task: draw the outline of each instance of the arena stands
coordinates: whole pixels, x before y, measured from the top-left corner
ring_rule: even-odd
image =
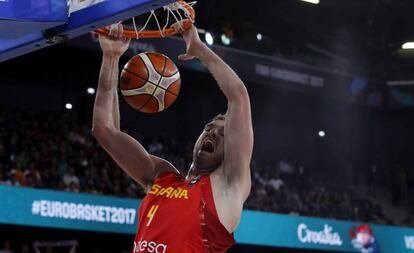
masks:
[[[68,114],[46,113],[48,114],[19,111],[12,111],[2,108],[0,112],[0,184],[28,187],[53,189],[67,191],[111,195],[126,197],[143,197],[143,192],[135,183],[120,170],[106,153],[100,148],[90,132],[90,127],[80,124]],[[381,206],[367,199],[362,198],[346,187],[342,186],[331,186],[316,178],[307,175],[302,165],[296,168],[288,162],[280,161],[277,165],[271,166],[253,162],[252,169],[253,184],[251,195],[246,204],[247,209],[257,210],[295,215],[301,215],[384,224],[394,223],[383,214]],[[129,132],[146,146],[149,152],[162,157],[170,161],[179,169],[188,168],[192,157],[192,143],[181,143],[177,140],[161,137],[147,140],[138,133]]]

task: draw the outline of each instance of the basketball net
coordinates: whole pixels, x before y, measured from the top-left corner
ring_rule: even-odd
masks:
[[[175,35],[179,32],[174,28],[170,26],[175,23],[176,23],[180,26],[181,30],[188,30],[195,21],[195,12],[192,6],[197,3],[196,1],[188,2],[188,3],[182,0],[178,0],[178,1],[162,7],[157,10],[162,10],[163,16],[166,16],[165,21],[166,22],[162,22],[160,17],[157,16],[155,9],[150,11],[149,16],[146,21],[142,27],[137,26],[136,17],[132,17],[132,25],[133,29],[124,29],[123,35],[126,37],[135,39],[152,38],[167,37]],[[107,35],[110,31],[106,28],[101,28],[95,31],[95,32],[99,34]],[[156,28],[152,29],[148,29],[148,26],[151,21],[156,23]]]

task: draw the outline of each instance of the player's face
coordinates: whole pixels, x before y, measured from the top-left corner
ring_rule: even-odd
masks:
[[[218,168],[222,163],[224,159],[224,128],[225,120],[219,119],[214,120],[206,125],[203,132],[199,137],[194,147],[193,156],[193,160],[197,175],[198,174],[206,174],[211,172]]]

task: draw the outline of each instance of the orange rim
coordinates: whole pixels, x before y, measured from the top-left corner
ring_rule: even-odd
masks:
[[[123,31],[123,35],[124,37],[133,38],[145,38],[143,39],[153,38],[166,37],[175,35],[179,33],[179,32],[175,30],[176,29],[170,27],[162,30],[148,30],[140,31],[136,32],[135,30],[125,30]],[[193,22],[195,19],[195,12],[193,8],[183,0],[178,0],[177,2],[184,8],[186,9],[189,15],[189,16],[182,24],[182,26],[184,30],[188,30],[191,26]],[[109,29],[105,28],[101,28],[94,31],[95,33],[103,35],[108,35],[109,31]]]

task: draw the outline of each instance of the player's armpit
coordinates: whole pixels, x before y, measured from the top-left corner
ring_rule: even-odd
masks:
[[[136,140],[127,134],[116,129],[111,129],[104,127],[95,126],[93,130],[93,134],[100,144],[120,167],[132,178],[146,189],[151,185],[154,179],[156,171],[155,170],[155,166],[152,158],[141,144]]]

